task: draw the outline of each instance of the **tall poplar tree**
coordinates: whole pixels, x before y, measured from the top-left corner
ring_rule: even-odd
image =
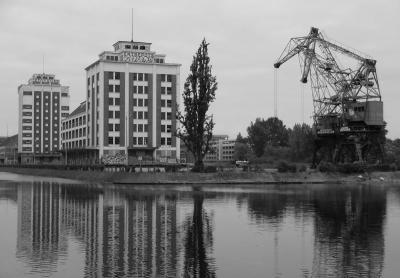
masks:
[[[211,70],[210,59],[208,55],[208,44],[204,38],[199,47],[190,67],[190,73],[184,85],[183,99],[184,109],[183,113],[178,110],[177,117],[182,126],[177,130],[177,135],[184,143],[190,152],[193,154],[195,163],[193,171],[203,171],[204,167],[203,158],[210,149],[210,142],[212,138],[212,133],[214,125],[213,117],[207,114],[210,105],[214,100],[217,87],[216,77],[212,75]]]

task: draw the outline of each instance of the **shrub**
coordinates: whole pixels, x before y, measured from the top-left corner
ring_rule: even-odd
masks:
[[[303,164],[299,167],[298,171],[301,172],[305,172],[307,170],[307,166]]]
[[[278,163],[277,168],[278,172],[284,173],[287,172],[294,172],[292,173],[296,172],[296,166],[295,164],[291,164],[284,161],[282,161]]]
[[[321,172],[336,172],[337,170],[336,166],[332,163],[328,162],[325,162],[321,161],[318,166],[317,169]]]
[[[217,172],[217,167],[215,166],[207,166],[204,168],[204,172],[207,173],[213,173]]]

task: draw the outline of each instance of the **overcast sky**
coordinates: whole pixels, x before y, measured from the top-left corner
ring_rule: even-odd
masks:
[[[331,38],[371,56],[378,61],[377,67],[390,138],[400,137],[400,96],[399,92],[400,66],[400,0],[365,1],[279,0],[275,1],[255,0],[238,1],[226,0],[191,1],[185,0],[151,1],[131,1],[115,0],[111,1],[39,0],[32,1],[0,0],[0,86],[2,97],[0,104],[0,136],[6,135],[7,124],[9,135],[17,133],[17,86],[27,82],[33,73],[42,73],[42,56],[45,55],[45,72],[55,74],[62,84],[70,87],[71,111],[85,98],[85,67],[94,62],[102,51],[111,50],[114,43],[119,40],[131,40],[131,8],[134,8],[134,40],[151,42],[153,51],[167,55],[167,62],[181,63],[181,83],[185,81],[191,60],[203,37],[210,43],[209,50],[214,73],[219,84],[216,99],[211,108],[216,122],[215,132],[235,137],[238,132],[246,133],[247,126],[258,117],[267,118],[274,115],[273,95],[274,81],[273,64],[291,37],[307,35],[311,26],[319,27]],[[304,118],[302,111],[300,73],[297,58],[280,67],[278,75],[278,115],[289,128],[303,119],[311,125],[312,101],[309,83],[305,89]]]

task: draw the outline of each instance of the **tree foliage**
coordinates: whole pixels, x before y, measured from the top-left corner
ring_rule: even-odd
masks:
[[[275,117],[271,117],[266,120],[259,118],[257,118],[255,122],[251,122],[250,126],[247,128],[248,136],[249,143],[254,153],[257,157],[261,157],[264,153],[266,146],[270,145],[275,147],[280,146],[287,146],[288,142],[288,132],[282,121]]]
[[[189,151],[193,154],[195,163],[194,171],[203,171],[204,168],[203,159],[210,148],[210,142],[212,138],[212,134],[214,123],[212,116],[207,114],[210,105],[214,100],[217,87],[216,77],[212,75],[211,70],[210,59],[208,55],[208,44],[204,38],[199,47],[190,67],[190,73],[184,85],[183,99],[184,109],[183,113],[177,109],[177,117],[181,124],[181,128],[177,130],[177,135],[185,144]]]
[[[302,123],[304,124],[295,124],[293,128],[289,130],[289,145],[291,153],[292,159],[296,161],[311,160],[314,149],[314,145],[315,137],[312,129],[309,125]]]

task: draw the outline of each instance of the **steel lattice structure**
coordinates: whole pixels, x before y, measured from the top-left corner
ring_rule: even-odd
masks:
[[[361,150],[369,139],[364,136],[367,132],[378,133],[384,129],[385,124],[383,120],[383,106],[376,69],[376,61],[365,55],[327,39],[317,28],[312,27],[310,33],[306,36],[292,38],[274,65],[276,69],[295,56],[298,56],[302,73],[301,82],[306,83],[310,79],[314,108],[314,119],[317,135],[322,136],[340,137],[340,142],[349,141],[356,142],[358,151],[358,160],[363,160]]]

